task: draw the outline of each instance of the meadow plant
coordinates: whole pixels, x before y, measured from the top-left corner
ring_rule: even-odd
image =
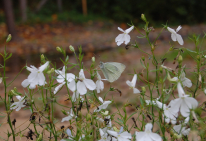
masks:
[[[117,60],[112,60],[106,63],[101,62],[96,65],[95,57],[91,57],[91,64],[90,68],[85,68],[82,61],[84,56],[80,46],[77,51],[72,45],[68,48],[73,52],[76,59],[76,63],[71,63],[63,48],[57,46],[57,51],[61,53],[64,59],[61,59],[63,66],[58,68],[42,54],[41,57],[41,64],[39,68],[32,66],[25,66],[15,78],[10,82],[6,81],[7,77],[6,72],[6,61],[13,55],[8,53],[5,46],[4,53],[0,55],[3,57],[4,63],[0,68],[4,71],[1,75],[4,88],[4,97],[0,97],[6,111],[0,114],[6,119],[0,124],[9,124],[10,130],[4,132],[7,134],[7,138],[1,136],[1,140],[11,140],[15,141],[19,138],[23,140],[34,140],[41,141],[45,140],[78,141],[140,141],[195,140],[206,140],[205,132],[206,128],[205,123],[205,109],[206,105],[204,101],[197,101],[197,96],[205,97],[205,93],[206,89],[204,80],[205,76],[205,71],[204,67],[206,61],[202,42],[206,36],[201,37],[194,35],[188,38],[194,43],[195,50],[191,50],[184,46],[184,42],[180,34],[176,33],[182,28],[179,26],[176,31],[165,24],[155,40],[151,41],[149,35],[154,28],[150,26],[144,14],[140,16],[145,23],[144,32],[139,31],[132,23],[130,28],[125,30],[117,28],[124,33],[118,35],[115,40],[118,46],[124,43],[126,49],[132,48],[143,53],[145,55],[136,63],[140,63],[143,71],[134,70],[132,81],[120,82],[128,85],[127,89],[138,98],[137,104],[124,103],[122,107],[118,107],[113,96],[112,99],[108,99],[109,91],[117,91],[121,94],[121,88],[114,88],[112,82],[116,80],[123,75],[128,75],[124,73],[125,66]],[[157,47],[156,42],[164,29],[171,33],[171,39],[178,42],[182,47],[176,49],[175,42],[171,41],[169,50],[161,58],[155,51]],[[11,115],[14,110],[18,111],[23,110],[30,112],[29,123],[23,130],[15,126],[19,119],[11,118]],[[25,67],[30,73],[21,84],[24,89],[24,93],[20,93],[15,87],[8,91],[8,88]],[[132,30],[136,30],[140,33],[141,37],[147,40],[151,50],[146,50],[140,47],[137,42],[131,44],[129,34]],[[58,93],[61,91],[62,87],[66,87],[69,105],[63,105],[58,102]],[[173,62],[177,64],[175,70],[169,67],[164,65],[167,55],[172,52],[176,52],[176,56]],[[197,63],[192,68],[188,68],[184,61],[184,54],[189,55]],[[62,106],[61,112],[65,115],[62,119],[58,119],[57,115],[55,115],[55,105]],[[134,111],[132,114],[128,114],[127,107],[133,107]],[[111,105],[115,106],[116,111],[108,111]],[[12,39],[10,34],[5,42],[7,43]],[[76,74],[71,73],[70,69],[76,69]],[[103,83],[110,83],[110,87],[105,87]],[[90,76],[85,76],[84,72],[89,72]],[[38,99],[34,98],[37,94],[40,98]],[[100,98],[99,93],[105,95]],[[143,84],[140,88],[139,81]],[[190,71],[193,75],[187,75]],[[149,79],[152,75],[155,79]],[[103,79],[102,72],[106,79]]]

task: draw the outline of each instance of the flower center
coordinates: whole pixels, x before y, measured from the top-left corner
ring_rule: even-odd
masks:
[[[169,110],[167,107],[166,110]]]

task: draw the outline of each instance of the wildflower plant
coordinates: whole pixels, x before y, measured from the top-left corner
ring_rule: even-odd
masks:
[[[126,80],[124,82],[118,81],[119,77],[127,75],[124,63],[117,60],[111,60],[111,62],[102,63],[96,63],[95,58],[91,57],[91,65],[88,69],[83,62],[83,57],[82,48],[69,47],[76,59],[76,63],[72,62],[66,54],[67,50],[57,46],[57,51],[61,53],[64,59],[61,59],[62,64],[62,68],[56,68],[55,64],[43,55],[41,55],[41,63],[39,68],[32,66],[31,67],[25,66],[15,78],[9,82],[5,80],[9,77],[6,73],[7,60],[13,55],[8,53],[5,46],[4,53],[0,55],[2,56],[4,63],[1,67],[3,71],[0,77],[4,86],[4,96],[0,97],[5,109],[1,114],[4,119],[0,126],[7,124],[10,129],[4,132],[7,136],[0,135],[1,139],[14,141],[18,139],[43,141],[44,140],[88,141],[92,140],[107,141],[165,141],[169,140],[173,141],[177,139],[189,140],[190,132],[195,133],[200,140],[206,140],[205,133],[205,102],[197,98],[200,97],[205,97],[206,86],[204,81],[205,75],[205,53],[202,43],[206,35],[202,37],[194,35],[188,38],[195,44],[193,50],[187,48],[179,31],[183,27],[179,26],[176,31],[165,24],[156,39],[152,40],[148,37],[154,31],[154,27],[149,27],[149,23],[143,13],[141,18],[145,24],[143,30],[139,30],[132,23],[127,30],[118,29],[123,32],[114,39],[118,46],[124,43],[127,44],[125,48],[140,52],[144,55],[136,63],[141,66],[141,71],[134,69],[134,72],[129,72],[133,77],[132,81]],[[160,36],[163,30],[170,32],[172,40],[180,43],[173,42],[167,43],[171,47],[160,58],[156,51],[158,46],[156,42]],[[121,91],[123,88],[137,98],[135,103],[126,102],[119,106],[116,101],[116,97],[109,94],[114,91],[120,93],[120,97],[125,94]],[[24,91],[20,91],[15,87],[11,90],[7,89],[24,69],[27,69],[30,73],[21,84]],[[137,30],[141,36],[136,36],[141,39],[144,38],[149,42],[150,50],[145,49],[138,44],[138,42],[130,43],[130,35],[127,35],[134,30]],[[27,122],[19,123],[18,117],[13,117],[14,113],[25,110],[30,113]],[[186,54],[197,63],[192,67],[187,67],[184,61]],[[63,97],[60,93],[62,88],[66,88],[65,100],[68,104],[63,104],[59,102],[59,98]],[[174,53],[175,57],[171,64],[176,64],[176,69],[168,65],[170,60],[166,58],[170,53]],[[113,87],[113,81],[117,81],[126,87]],[[56,113],[59,109],[63,115],[60,119]],[[11,40],[11,35],[9,35],[6,44]],[[128,107],[133,109],[132,113],[128,111]],[[75,74],[70,70],[75,68]],[[62,109],[56,108],[58,105]],[[24,129],[20,128],[24,124]],[[19,126],[15,126],[17,122]],[[109,84],[110,86],[104,84]]]

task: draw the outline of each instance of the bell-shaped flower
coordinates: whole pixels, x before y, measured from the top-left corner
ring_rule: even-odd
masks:
[[[179,44],[182,45],[184,44],[184,42],[181,35],[177,34],[177,32],[183,27],[179,26],[178,27],[176,30],[176,31],[173,29],[169,27],[167,27],[168,31],[171,32],[171,37],[173,41],[178,41]]]
[[[162,141],[162,140],[161,136],[156,133],[153,133],[152,130],[152,124],[151,123],[147,123],[145,126],[145,131],[143,132],[135,132],[136,137],[136,141]]]
[[[112,101],[102,101],[104,100],[100,97],[98,98],[99,100],[102,104],[103,105],[98,106],[98,108],[94,110],[94,112],[98,112],[102,110],[102,109],[106,109],[111,102],[112,104]]]
[[[164,104],[158,101],[155,101],[156,105],[161,109],[163,109],[164,112],[163,115],[165,119],[165,122],[168,123],[171,121],[172,124],[176,124],[176,118],[178,117],[178,113],[179,109],[173,108],[172,106],[174,103],[173,99],[169,104],[167,107],[166,104]]]
[[[28,86],[29,85],[30,85],[29,87],[30,89],[34,89],[36,88],[36,84],[37,85],[43,86],[46,82],[45,81],[45,77],[43,73],[43,72],[47,67],[49,65],[49,61],[47,61],[44,65],[40,66],[37,70],[37,68],[33,66],[29,67],[28,66],[26,67],[28,71],[30,71],[31,72],[27,79],[24,80],[21,84],[24,88]]]
[[[120,46],[121,44],[125,42],[125,46],[126,45],[130,42],[130,35],[127,34],[129,33],[133,30],[134,26],[131,26],[131,27],[125,30],[125,31],[119,27],[118,26],[118,31],[119,29],[122,33],[123,31],[123,34],[119,34],[115,39],[115,42],[117,42],[117,45]]]
[[[127,80],[126,82],[128,86],[132,89],[133,89],[133,93],[136,94],[141,92],[136,88],[135,87],[137,79],[137,75],[136,73],[133,77],[132,81]]]
[[[175,99],[171,106],[174,108],[180,109],[180,112],[182,116],[187,117],[190,115],[190,109],[195,109],[198,105],[198,103],[196,99],[192,97],[189,97],[189,95],[186,95],[179,81],[177,84],[177,88],[179,96],[179,98]]]
[[[10,107],[11,110],[14,109],[12,110],[16,109],[16,111],[19,111],[21,108],[26,106],[25,104],[24,106],[25,100],[25,95],[24,97],[18,96],[15,97],[19,100],[18,102],[14,102]]]
[[[76,89],[77,88],[77,92],[78,91],[80,95],[83,95],[87,93],[87,88],[90,90],[95,90],[96,88],[96,86],[93,80],[89,79],[86,79],[82,68],[79,73],[79,76],[77,84],[75,82],[74,80],[69,83],[68,86],[71,91],[75,91]],[[76,86],[74,85],[77,85],[77,87]]]
[[[111,137],[107,135],[109,134],[107,133],[106,133],[100,128],[99,130],[101,138],[99,141],[111,141]]]
[[[99,92],[102,91],[104,88],[104,83],[100,80],[104,80],[102,79],[101,78],[101,77],[97,71],[97,78],[98,80],[96,82],[96,87],[97,93],[101,93]]]
[[[73,112],[72,107],[70,112],[68,112],[68,116],[63,118],[61,122],[68,121],[75,117],[74,113]]]
[[[119,132],[118,132],[110,130],[107,130],[107,133],[117,138],[116,139],[118,141],[130,141],[131,138],[132,140],[132,135],[126,131],[124,132],[123,133],[123,128],[122,126]],[[112,139],[112,141],[115,140],[115,139]]]

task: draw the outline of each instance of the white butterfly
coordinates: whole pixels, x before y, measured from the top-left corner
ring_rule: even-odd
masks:
[[[105,77],[109,82],[113,82],[118,79],[123,71],[125,70],[126,66],[123,64],[115,62],[105,62],[107,63],[100,62],[100,65],[99,66]]]

